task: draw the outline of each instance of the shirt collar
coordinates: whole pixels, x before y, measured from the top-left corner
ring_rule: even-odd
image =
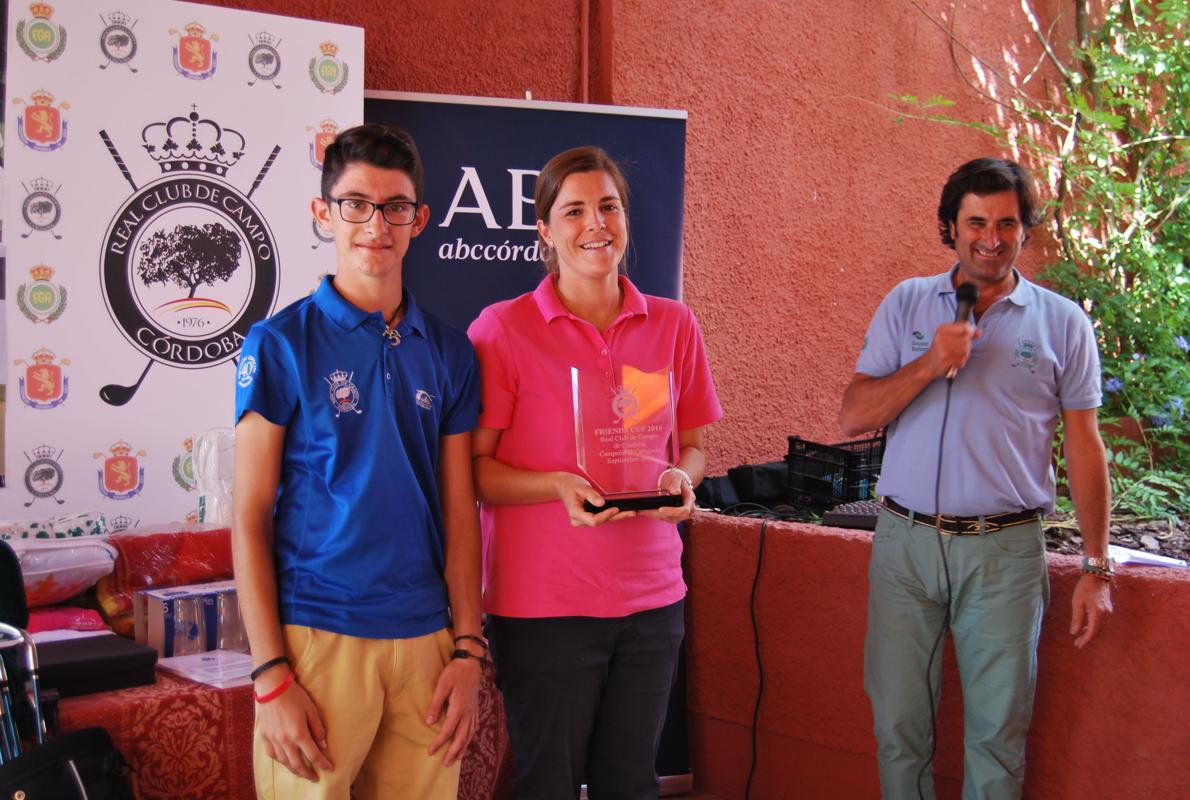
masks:
[[[315,292],[314,299],[320,310],[344,331],[352,331],[370,319],[376,320],[383,329],[385,321],[378,312],[367,312],[355,306],[342,297],[334,286],[333,275],[325,275]],[[396,329],[404,335],[412,331],[424,336],[425,318],[413,295],[408,289],[404,289],[404,297],[406,304],[405,312]]]
[[[567,317],[576,320],[580,319],[565,308],[557,293],[556,286],[556,274],[547,274],[533,292],[533,298],[544,320],[548,323],[559,317]],[[648,316],[648,303],[645,297],[625,275],[619,275],[618,280],[623,296],[623,302],[620,314],[612,321],[612,325],[627,317],[635,315]]]
[[[1025,306],[1030,304],[1034,297],[1037,288],[1013,266],[1013,272],[1017,279],[1016,286],[1005,298],[1018,306]],[[936,288],[938,295],[953,295],[956,291],[953,281],[953,276],[958,266],[957,261],[949,270],[935,277]]]

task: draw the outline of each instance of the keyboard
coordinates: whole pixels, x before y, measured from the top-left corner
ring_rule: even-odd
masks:
[[[856,529],[875,530],[877,519],[881,506],[880,502],[876,500],[862,500],[842,504],[825,513],[823,517],[823,524],[827,526]]]

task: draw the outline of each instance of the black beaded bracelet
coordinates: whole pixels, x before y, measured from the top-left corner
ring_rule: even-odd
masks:
[[[462,635],[455,636],[453,640],[455,644],[459,643],[461,641],[472,641],[476,642],[486,651],[490,651],[489,643],[485,638],[475,635],[464,634]]]
[[[264,662],[250,672],[250,680],[254,682],[257,679],[266,671],[274,667],[283,663],[289,666],[290,662],[286,655],[282,655]]]
[[[451,655],[451,660],[462,659],[473,659],[479,662],[481,667],[490,663],[487,659],[482,656],[478,656],[465,649],[460,648],[454,650]]]

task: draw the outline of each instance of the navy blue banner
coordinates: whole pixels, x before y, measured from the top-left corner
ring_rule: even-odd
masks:
[[[534,289],[545,272],[538,256],[533,197],[536,174],[551,156],[572,147],[591,144],[603,147],[621,166],[630,187],[628,273],[643,293],[680,299],[684,189],[685,113],[557,103],[369,92],[365,94],[365,121],[394,123],[410,132],[418,144],[426,170],[426,200],[431,208],[431,220],[425,231],[412,243],[404,265],[404,280],[421,305],[456,328],[465,329],[484,306]]]

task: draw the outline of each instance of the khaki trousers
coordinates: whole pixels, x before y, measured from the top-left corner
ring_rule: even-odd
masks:
[[[327,756],[334,766],[333,772],[320,773],[316,784],[297,777],[265,754],[258,728],[254,736],[254,771],[258,800],[435,800],[456,800],[460,763],[447,768],[441,764],[450,745],[443,746],[432,758],[425,751],[440,729],[441,721],[430,727],[423,722],[437,680],[454,646],[448,629],[409,639],[372,639],[347,636],[301,626],[283,626],[286,651],[298,680],[314,701],[327,732]]]

